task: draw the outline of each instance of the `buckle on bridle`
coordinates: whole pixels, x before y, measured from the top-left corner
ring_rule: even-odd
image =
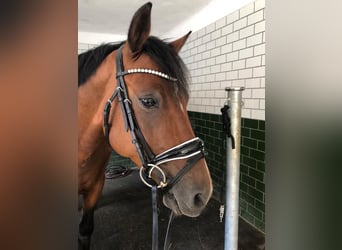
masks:
[[[150,168],[148,172],[148,178],[152,179],[152,173],[154,169],[158,170],[162,176],[162,179],[157,187],[158,188],[165,188],[167,185],[166,176],[164,172],[159,166],[152,164],[147,164]],[[146,181],[144,175],[146,175],[145,168],[141,167],[139,172],[140,176],[141,179],[144,184],[151,188],[152,188],[152,185]]]

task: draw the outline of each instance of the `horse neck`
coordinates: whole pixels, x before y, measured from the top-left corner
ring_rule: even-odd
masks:
[[[116,85],[115,72],[115,62],[111,53],[103,62],[92,77],[83,85],[78,88],[78,109],[79,131],[79,140],[83,137],[90,138],[94,138],[103,137],[103,110],[106,102],[111,95],[114,90]]]

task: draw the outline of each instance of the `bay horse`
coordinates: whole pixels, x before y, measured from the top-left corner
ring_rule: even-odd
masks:
[[[177,215],[195,217],[199,215],[206,205],[212,195],[212,183],[209,171],[204,157],[205,152],[203,141],[196,137],[192,129],[186,109],[189,97],[188,82],[188,72],[178,53],[186,41],[190,33],[172,42],[168,43],[150,35],[152,3],[148,2],[138,9],[131,20],[126,41],[114,44],[104,44],[79,55],[78,104],[78,192],[82,199],[81,205],[82,215],[79,226],[79,249],[90,249],[90,238],[94,227],[93,218],[95,205],[102,191],[105,178],[105,169],[112,150],[124,157],[130,158],[140,169],[140,177],[145,184],[152,188],[161,188],[163,192],[163,203]]]

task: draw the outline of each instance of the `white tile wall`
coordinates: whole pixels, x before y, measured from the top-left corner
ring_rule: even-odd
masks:
[[[249,4],[246,6],[241,8],[240,11],[240,18],[248,15],[254,12],[254,6],[253,4]]]
[[[243,97],[244,105],[242,111],[242,117],[247,118],[265,120],[265,12],[265,0],[258,0],[249,4],[221,19],[198,31],[193,33],[190,38],[181,51],[181,56],[189,68],[192,79],[190,85],[191,92],[188,110],[192,111],[216,114],[221,114],[220,109],[227,97],[225,87],[234,86],[244,86]]]
[[[263,9],[259,11],[254,13],[249,16],[248,17],[247,24],[250,25],[258,22],[263,20],[264,18],[264,11]]]

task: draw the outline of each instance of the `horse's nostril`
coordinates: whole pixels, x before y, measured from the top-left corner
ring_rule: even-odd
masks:
[[[195,195],[194,200],[194,205],[197,207],[202,207],[204,204],[203,198],[201,193],[199,193]]]

